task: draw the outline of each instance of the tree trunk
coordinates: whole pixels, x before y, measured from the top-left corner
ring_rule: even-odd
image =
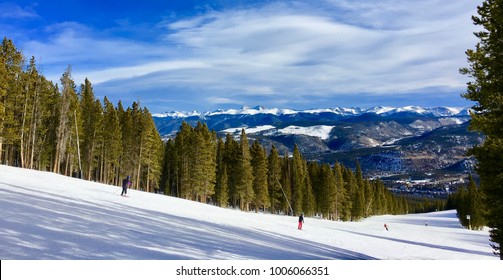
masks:
[[[25,153],[25,149],[24,144],[25,146],[24,138],[24,134],[26,119],[27,106],[28,102],[27,103],[28,96],[26,92],[26,95],[24,105],[22,121],[21,129],[20,142],[20,153],[21,167],[24,168],[26,167],[24,157],[25,159],[24,151]]]

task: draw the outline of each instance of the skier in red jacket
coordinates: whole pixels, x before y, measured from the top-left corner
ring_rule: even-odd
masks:
[[[304,222],[304,219],[303,214],[300,214],[299,218],[298,222],[299,221],[298,225],[298,229],[301,230],[302,230],[302,226]]]

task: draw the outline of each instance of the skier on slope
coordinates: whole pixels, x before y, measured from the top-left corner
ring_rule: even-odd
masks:
[[[389,230],[387,224],[384,224],[384,228],[386,229],[387,232]]]
[[[121,196],[127,195],[127,188],[131,185],[130,176],[128,175],[124,180],[123,178],[122,185],[122,191]]]
[[[301,230],[302,230],[302,226],[304,222],[304,218],[302,213],[301,213],[298,220],[299,224],[298,222],[298,229]]]

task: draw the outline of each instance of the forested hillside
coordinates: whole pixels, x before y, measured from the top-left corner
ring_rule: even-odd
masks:
[[[47,80],[40,72],[33,57],[27,62],[22,53],[16,48],[11,40],[4,38],[1,45],[0,70],[0,164],[50,171],[57,173],[110,184],[118,184],[122,176],[129,175],[133,178],[133,188],[150,191],[158,185],[163,149],[163,145],[147,108],[141,108],[139,103],[133,103],[132,107],[124,108],[121,102],[114,106],[105,96],[102,102],[95,98],[91,82],[86,80],[78,87],[72,78],[70,65],[63,73],[59,85]]]
[[[268,156],[265,149],[255,140],[251,145],[243,129],[238,142],[228,133],[225,141],[209,130],[205,124],[200,123],[194,128],[184,122],[180,131],[173,140],[168,140],[166,147],[164,172],[161,182],[164,192],[179,197],[205,202],[210,201],[221,207],[238,207],[242,210],[269,211],[273,213],[320,215],[325,218],[345,221],[356,220],[373,215],[389,213],[395,214],[409,212],[409,206],[404,198],[398,199],[390,193],[379,180],[365,180],[358,164],[355,172],[336,162],[333,166],[316,162],[306,162],[295,145],[292,157],[286,153],[281,157],[279,151],[273,146]]]

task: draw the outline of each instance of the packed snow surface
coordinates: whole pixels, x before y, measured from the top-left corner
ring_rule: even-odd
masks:
[[[373,216],[360,222],[337,222],[307,217],[302,231],[297,229],[297,217],[238,211],[156,194],[130,190],[129,197],[120,197],[121,188],[63,176],[51,173],[4,166],[0,166],[0,205],[2,212],[0,219],[0,260],[37,259],[173,259],[228,260],[251,259],[278,260],[307,260],[334,259],[343,260],[366,259],[417,260],[428,259],[451,260],[463,259],[486,260],[497,260],[490,247],[488,231],[471,231],[461,227],[454,211],[445,211],[423,214]],[[389,231],[385,231],[384,224],[388,225]]]

